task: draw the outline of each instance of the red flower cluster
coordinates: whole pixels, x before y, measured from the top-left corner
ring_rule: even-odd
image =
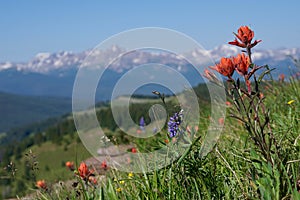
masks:
[[[79,167],[78,170],[79,175],[83,180],[88,181],[91,183],[96,184],[97,184],[97,180],[94,174],[93,175],[93,170],[89,170],[87,165],[83,162],[82,162]]]
[[[254,32],[247,26],[242,26],[238,29],[238,33],[236,34],[235,32],[234,34],[236,37],[234,41],[230,42],[229,43],[229,44],[238,46],[244,48],[251,48],[258,44],[262,40],[255,40],[252,44],[251,42],[254,36]]]
[[[219,63],[214,66],[212,66],[208,67],[214,70],[215,70],[224,76],[227,76],[229,80],[232,80],[232,76],[234,72],[235,71],[244,77],[246,85],[247,85],[248,92],[250,95],[251,91],[251,83],[249,80],[256,70],[260,69],[261,67],[254,66],[250,72],[248,72],[249,67],[252,63],[251,54],[251,48],[258,44],[262,40],[256,40],[252,43],[251,43],[254,36],[254,32],[247,26],[242,26],[238,29],[238,33],[233,33],[236,37],[234,41],[230,42],[229,43],[229,44],[238,46],[244,48],[246,48],[247,56],[243,53],[239,54],[235,57],[227,58],[222,57]],[[204,72],[204,76],[210,80],[210,81],[215,82],[215,78],[213,73],[206,69]]]
[[[249,57],[244,54],[239,54],[235,57],[229,58],[221,58],[220,63],[215,65],[216,66],[210,66],[211,69],[215,70],[221,74],[228,77],[230,79],[233,74],[235,69],[240,75],[244,76],[247,75],[249,66],[250,65],[250,61]],[[207,73],[209,72],[204,72]]]
[[[79,176],[83,178],[85,180],[89,179],[89,177],[93,175],[93,171],[89,170],[87,165],[83,162],[82,162],[79,167],[78,170]]]

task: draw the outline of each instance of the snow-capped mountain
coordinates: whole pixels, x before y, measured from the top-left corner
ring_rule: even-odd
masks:
[[[264,61],[270,61],[273,63],[263,63],[266,64],[275,64],[280,61],[285,61],[291,58],[291,57],[296,58],[300,58],[300,48],[284,48],[280,49],[270,50],[254,49],[252,53],[252,58],[254,62],[258,62],[261,63]],[[194,50],[191,54],[193,57],[198,58],[199,62],[201,62],[201,58],[210,57],[213,61],[217,61],[222,57],[229,57],[239,54],[237,53],[241,53],[241,49],[235,46],[227,45],[222,45],[210,50],[202,50],[198,49]]]
[[[229,45],[222,45],[210,50],[200,49],[196,49],[190,52],[186,52],[181,55],[176,55],[161,51],[161,52],[141,51],[129,52],[117,46],[113,46],[105,51],[101,50],[93,51],[93,55],[97,60],[106,59],[114,59],[116,55],[124,53],[127,55],[122,58],[118,62],[114,62],[111,68],[120,73],[133,66],[148,63],[154,61],[164,64],[184,64],[183,58],[196,60],[198,65],[206,64],[211,61],[217,62],[221,57],[229,57],[240,53],[240,48]],[[21,63],[9,62],[9,61],[0,63],[0,71],[10,69],[14,69],[20,71],[41,73],[46,74],[52,71],[59,70],[64,70],[72,68],[78,68],[83,63],[87,65],[85,59],[91,52],[91,50],[87,50],[79,53],[74,53],[66,51],[62,51],[57,53],[38,53],[33,59],[28,62]],[[283,49],[269,50],[265,50],[255,49],[252,54],[253,59],[256,63],[265,60],[271,61],[274,63],[289,59],[288,55],[299,59],[300,55],[300,48],[295,48],[287,49],[281,48]],[[91,56],[89,61],[91,61]]]
[[[157,63],[170,66],[179,71],[189,80],[191,85],[196,85],[202,80],[189,62],[190,61],[198,66],[205,67],[219,61],[220,57],[229,57],[240,53],[240,49],[234,46],[228,45],[222,45],[210,50],[200,49],[195,49],[189,52],[183,52],[181,56],[162,50],[143,50],[127,52],[122,47],[114,46],[104,50],[89,50],[77,53],[68,52],[64,51],[56,53],[38,53],[32,60],[23,63],[9,62],[0,63],[0,91],[20,94],[33,95],[64,96],[71,97],[73,85],[79,67],[91,67],[89,66],[104,67],[100,64],[104,61],[111,63],[104,78],[105,87],[98,92],[101,100],[105,99],[109,99],[110,95],[109,93],[118,79],[126,72],[133,67],[144,64],[153,63]],[[272,68],[277,68],[274,77],[281,73],[289,74],[289,66],[293,65],[291,57],[296,58],[300,58],[300,48],[285,48],[273,50],[262,50],[255,48],[252,53],[252,57],[256,64],[261,65],[267,64]],[[145,76],[151,76],[150,72]],[[173,78],[170,74],[169,78]]]

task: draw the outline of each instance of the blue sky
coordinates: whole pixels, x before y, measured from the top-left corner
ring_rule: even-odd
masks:
[[[255,38],[264,40],[258,47],[265,49],[269,48],[274,49],[284,47],[300,47],[300,17],[299,13],[300,7],[300,1],[296,0],[282,1],[261,1],[257,0],[247,1],[236,0],[230,1],[219,1],[215,0],[203,1],[175,1],[168,0],[162,1],[156,0],[146,1],[136,0],[120,1],[108,0],[104,1],[96,0],[83,1],[75,0],[54,0],[50,1],[32,0],[21,1],[15,0],[1,0],[0,5],[0,62],[7,61],[27,61],[40,52],[55,52],[65,50],[77,52],[92,48],[105,39],[110,36],[129,29],[150,26],[169,28],[185,33],[195,39],[207,49],[226,43],[234,38],[232,34],[241,25],[250,25],[255,32]]]

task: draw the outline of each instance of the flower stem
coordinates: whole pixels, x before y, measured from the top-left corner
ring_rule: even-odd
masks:
[[[248,45],[246,48],[249,59],[250,63],[250,66],[252,64],[251,51],[251,47]]]

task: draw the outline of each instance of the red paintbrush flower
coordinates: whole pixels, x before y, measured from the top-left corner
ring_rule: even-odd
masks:
[[[82,162],[79,167],[78,170],[79,174],[83,179],[87,179],[91,174],[92,176],[92,172],[89,170],[87,165],[83,162]]]
[[[108,169],[108,165],[107,165],[106,161],[104,161],[102,162],[100,167],[102,167],[100,168],[105,170]]]
[[[65,165],[66,167],[73,171],[74,169],[74,163],[69,161],[67,161]]]
[[[131,150],[132,153],[137,153],[137,149],[133,147]]]
[[[217,64],[214,66],[210,66],[211,69],[215,70],[221,74],[230,78],[231,78],[232,74],[233,75],[235,67],[234,68],[234,64],[231,58],[228,58],[222,57],[219,64]]]
[[[236,68],[236,70],[239,74],[243,76],[247,75],[249,66],[250,64],[250,60],[248,56],[245,56],[245,54],[238,54],[236,58],[235,56],[233,59],[234,64]]]
[[[236,34],[235,32],[234,34],[236,37],[235,41],[229,42],[229,44],[238,46],[243,48],[247,48],[247,47],[251,48],[258,44],[262,40],[255,40],[251,45],[251,42],[254,36],[254,32],[247,26],[242,26],[238,29],[238,33]]]
[[[43,180],[38,180],[36,183],[36,185],[38,188],[45,189],[46,191],[47,187],[46,182]]]

